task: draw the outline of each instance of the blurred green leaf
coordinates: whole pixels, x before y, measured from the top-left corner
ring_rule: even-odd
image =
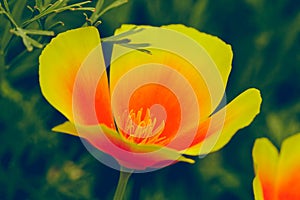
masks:
[[[10,10],[7,0],[3,0],[4,8],[8,11],[6,12],[10,12]]]
[[[82,9],[81,6],[91,3],[91,1],[85,1],[77,3],[71,4],[72,5],[67,5],[65,0],[58,0],[53,4],[49,4],[46,6],[39,7],[39,9],[40,13],[36,15],[32,18],[24,22],[23,22],[22,26],[24,27],[35,21],[39,20],[49,15],[54,13],[58,13],[63,12],[67,10],[71,10],[72,11],[78,9],[78,10]],[[84,10],[94,11],[94,8],[88,7],[90,8],[85,8]]]
[[[110,10],[112,10],[112,9],[120,6],[128,2],[128,0],[116,0],[102,10],[103,5],[104,1],[102,0],[98,0],[97,5],[96,3],[96,8],[95,10],[89,19],[89,22],[93,25],[97,26],[102,22],[99,19],[101,16]]]
[[[112,9],[120,6],[128,2],[128,0],[117,0],[115,1],[101,11],[98,15],[98,17],[100,17],[107,12]]]
[[[95,11],[100,11],[102,9],[104,2],[104,0],[98,0],[96,4]]]

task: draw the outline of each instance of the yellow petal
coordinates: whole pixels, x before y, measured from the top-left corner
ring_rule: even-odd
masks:
[[[143,31],[127,36],[134,44],[148,43],[151,45],[147,48],[152,54],[143,53],[127,48],[115,45],[112,56],[112,61],[110,75],[111,90],[113,93],[116,88],[126,87],[132,90],[139,87],[138,82],[142,82],[146,84],[145,81],[158,83],[167,87],[172,87],[172,82],[174,83],[178,77],[187,81],[197,99],[196,101],[201,112],[199,117],[201,122],[209,116],[219,103],[224,94],[225,87],[224,80],[228,75],[230,68],[227,69],[227,75],[223,75],[216,63],[204,48],[192,39],[188,37],[185,33],[172,30],[165,27],[160,28],[148,26],[138,26]],[[122,27],[116,31],[116,34],[122,33],[133,28],[133,25],[122,25]],[[139,69],[145,69],[153,67],[155,69],[151,74],[147,73],[136,75]],[[122,83],[124,76],[132,76],[130,83]],[[173,71],[175,73],[162,73],[162,69]],[[149,80],[152,74],[155,74],[155,79]],[[200,37],[203,35],[199,33]],[[226,55],[228,52],[224,52]]]
[[[253,150],[253,158],[255,166],[256,176],[253,183],[255,197],[261,197],[261,192],[265,200],[271,200],[276,199],[280,200],[289,199],[300,199],[300,195],[299,191],[300,185],[300,175],[299,171],[300,165],[300,133],[287,138],[283,143],[282,142],[281,151],[278,157],[278,150],[271,143],[268,139],[264,138],[256,140]]]
[[[276,181],[278,162],[279,158],[278,157],[278,152],[276,148],[269,140],[265,138],[261,138],[256,140],[254,145],[252,155],[253,153],[253,158],[255,171],[256,175],[255,179],[257,180],[253,182],[253,184],[255,197],[260,197],[256,199],[260,199],[263,194],[264,200],[270,200],[275,199],[276,193]]]
[[[100,74],[92,70],[96,69],[102,71],[102,77],[98,89],[101,89],[101,95],[105,97],[99,98],[108,101],[110,100],[104,96],[109,96],[108,86],[104,61],[101,48],[97,58],[93,63],[96,63],[94,68],[87,73],[82,72],[78,78],[78,72],[87,57],[91,52],[91,51],[97,47],[101,47],[100,40],[99,33],[95,27],[85,27],[71,30],[61,33],[48,44],[43,51],[39,59],[40,64],[39,71],[40,84],[42,92],[48,102],[64,115],[71,121],[73,121],[73,114],[72,109],[73,103],[72,98],[77,98],[78,96],[74,96],[73,91],[75,82],[77,79],[77,94],[81,90],[82,96],[91,90],[92,80],[96,80],[100,79],[99,75]],[[84,113],[85,107],[87,105],[93,105],[94,101],[87,104],[83,101],[81,101],[81,105],[77,102],[76,112],[79,112],[82,118],[88,117],[88,113]],[[84,119],[85,121],[89,121],[89,119]],[[91,64],[90,60],[87,64]],[[103,103],[106,105],[109,103]]]
[[[280,158],[278,166],[278,180],[277,178],[278,184],[278,195],[279,199],[300,199],[300,195],[299,191],[300,185],[300,170],[299,172],[300,166],[300,133],[298,133],[288,138],[283,142],[281,147]]]
[[[230,140],[237,131],[249,125],[260,111],[260,106],[262,101],[259,90],[253,88],[245,91],[229,103],[227,106],[211,116],[207,121],[201,124],[199,128],[199,132],[195,139],[195,145],[182,152],[189,155],[196,155],[205,154],[216,151],[220,149],[230,141]]]
[[[255,200],[264,200],[262,188],[260,181],[258,178],[259,177],[255,177],[253,181],[253,185],[254,197]]]
[[[184,26],[184,25],[179,24],[176,24],[172,25],[162,26],[165,28],[170,29],[181,32],[182,33],[190,37],[198,43],[199,45],[203,46],[208,53],[216,64],[219,70],[223,80],[224,85],[226,86],[229,74],[230,74],[233,55],[231,46],[220,39],[218,37],[207,34],[199,31],[193,28]]]
[[[54,127],[53,129],[52,127],[52,131],[56,132],[65,133],[76,136],[79,136],[77,132],[76,128],[71,122],[67,121],[63,123]]]

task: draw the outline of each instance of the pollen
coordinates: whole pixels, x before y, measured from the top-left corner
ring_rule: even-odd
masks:
[[[128,141],[133,142],[139,144],[159,144],[166,139],[166,136],[162,137],[161,135],[165,127],[165,123],[163,119],[159,125],[157,123],[157,119],[156,118],[151,116],[150,109],[147,109],[143,117],[143,108],[137,111],[139,112],[135,112],[132,110],[126,115],[123,117],[124,121],[123,130],[121,131],[121,135]]]

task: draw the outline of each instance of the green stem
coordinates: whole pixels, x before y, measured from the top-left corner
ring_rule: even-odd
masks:
[[[132,173],[130,172],[126,172],[121,170],[123,169],[121,167],[120,174],[118,183],[113,200],[123,200],[127,184],[130,177]]]
[[[5,6],[6,10],[5,11],[1,4],[0,2],[0,9],[1,13],[0,14],[4,14],[7,18],[13,25],[13,26],[18,27],[17,23],[15,21],[11,15],[11,14],[9,10],[8,5]],[[6,2],[5,0],[4,2]]]
[[[25,27],[31,23],[49,15],[53,13],[59,13],[68,10],[84,10],[93,12],[94,11],[94,7],[82,7],[83,5],[91,3],[91,1],[85,1],[68,5],[63,5],[64,1],[65,0],[58,0],[53,4],[49,4],[49,6],[43,9],[39,7],[39,9],[42,9],[39,14],[36,15],[32,18],[26,21],[22,24],[22,27]]]

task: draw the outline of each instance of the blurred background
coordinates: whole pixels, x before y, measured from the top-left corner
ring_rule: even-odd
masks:
[[[129,2],[106,13],[101,19],[102,23],[98,27],[103,37],[112,35],[115,29],[124,23],[155,25],[156,26],[175,23],[180,23],[194,27],[201,31],[217,36],[232,45],[234,55],[233,66],[227,89],[228,102],[247,88],[255,87],[261,90],[263,101],[261,113],[250,126],[238,132],[227,146],[218,152],[210,154],[202,159],[196,158],[197,162],[193,165],[181,163],[147,174],[135,174],[131,177],[127,190],[127,199],[158,200],[204,199],[211,200],[249,200],[253,199],[252,182],[254,175],[251,151],[256,137],[268,137],[278,148],[284,138],[300,131],[300,6],[298,1],[290,0],[184,0],[129,0]],[[20,37],[10,33],[11,26],[6,17],[0,13],[0,199],[112,199],[119,175],[118,171],[109,168],[100,163],[89,154],[78,138],[63,134],[51,132],[52,127],[64,121],[64,117],[48,104],[41,94],[38,81],[38,59],[41,49],[35,48],[30,52],[26,50]],[[27,27],[53,30],[55,34],[68,29],[82,26],[85,21],[84,11],[67,11],[51,14],[41,20],[43,24],[32,23]],[[27,6],[34,8],[36,1],[9,0],[9,6],[16,23],[20,24],[39,13],[36,9],[33,14]],[[52,37],[45,36],[33,36],[32,38],[46,45]],[[51,26],[60,20],[64,25]],[[112,1],[106,0],[103,5],[109,5]],[[80,1],[66,1],[68,5]],[[44,5],[52,1],[44,0]],[[5,1],[0,0],[3,6]]]

